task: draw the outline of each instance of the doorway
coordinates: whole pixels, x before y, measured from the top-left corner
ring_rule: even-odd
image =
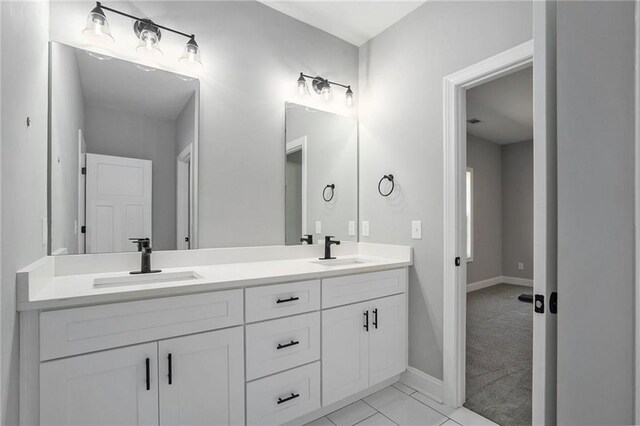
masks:
[[[301,238],[307,229],[307,136],[302,136],[286,144],[286,150],[285,175],[286,179],[285,186],[285,241],[286,245],[292,245],[301,244]]]
[[[189,250],[192,246],[192,222],[191,218],[193,209],[193,189],[192,156],[192,144],[189,144],[177,157],[177,183],[176,204],[177,208],[176,215],[176,246],[177,250]]]
[[[552,194],[548,193],[550,169],[548,156],[550,123],[545,122],[546,107],[551,100],[544,91],[547,79],[543,61],[533,63],[533,41],[529,41],[449,75],[444,78],[444,256],[443,333],[443,379],[444,401],[448,406],[459,407],[464,404],[466,397],[465,379],[466,367],[466,285],[467,265],[463,260],[466,252],[466,170],[467,164],[466,139],[466,91],[473,88],[532,66],[535,81],[538,77],[536,96],[536,103],[534,107],[534,164],[533,168],[534,194],[534,246],[535,268],[534,293],[544,294],[555,290],[550,287],[556,284],[546,277],[547,259],[552,241],[547,237],[555,231],[547,216],[547,205]],[[548,315],[535,315],[533,321],[533,364],[532,405],[533,423],[543,423],[555,417],[555,375],[555,342]]]

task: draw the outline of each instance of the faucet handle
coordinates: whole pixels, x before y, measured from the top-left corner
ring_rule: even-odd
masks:
[[[149,238],[129,238],[129,239],[133,244],[137,244],[138,246],[138,251],[142,251],[143,248],[149,248],[150,240]]]

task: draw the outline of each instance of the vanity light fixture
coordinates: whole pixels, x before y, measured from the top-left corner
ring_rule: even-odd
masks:
[[[312,86],[315,92],[320,95],[327,101],[331,100],[332,96],[332,90],[331,85],[339,86],[347,89],[345,93],[345,102],[348,107],[352,107],[354,100],[354,93],[349,85],[346,85],[328,80],[319,76],[314,77],[301,72],[299,77],[297,80],[297,85],[300,95],[304,95],[309,93],[306,78],[312,79]]]
[[[99,2],[96,2],[96,7],[93,8],[88,16],[86,28],[82,32],[84,41],[90,44],[103,46],[108,43],[112,43],[114,40],[109,31],[109,25],[104,10],[109,11],[114,13],[134,20],[134,32],[140,41],[136,49],[140,57],[145,60],[153,60],[161,57],[163,53],[159,46],[162,34],[161,29],[186,37],[188,40],[183,54],[179,61],[193,70],[198,69],[203,66],[200,59],[200,49],[195,40],[195,35],[181,32],[168,27],[157,24],[150,19],[137,17],[103,5]]]

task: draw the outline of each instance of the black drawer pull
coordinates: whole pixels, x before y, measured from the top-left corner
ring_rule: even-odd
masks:
[[[277,303],[279,304],[282,303],[290,302],[299,300],[299,297],[293,297],[293,296],[286,299],[282,299],[278,298],[276,302]]]
[[[145,362],[146,382],[146,390],[149,391],[150,389],[150,358],[147,357]]]
[[[300,395],[292,392],[291,395],[291,396],[284,398],[278,398],[277,404],[281,404],[289,401],[299,397]]]
[[[366,311],[364,313],[364,327],[367,332],[369,331],[369,313],[370,312]]]
[[[170,352],[167,357],[168,359],[168,384],[171,385],[172,385],[172,355]]]
[[[278,350],[296,345],[297,345],[301,342],[297,341],[293,341],[293,339],[290,343],[282,344],[278,344],[277,347]]]
[[[376,308],[377,309],[373,309],[373,319],[372,323],[375,329],[378,329],[378,309]]]

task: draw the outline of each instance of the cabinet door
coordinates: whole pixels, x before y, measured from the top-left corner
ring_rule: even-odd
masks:
[[[40,371],[40,419],[42,425],[158,425],[157,344],[155,342],[41,363]]]
[[[235,425],[244,424],[244,340],[242,327],[233,328],[171,339],[159,342],[160,399],[160,425]]]
[[[353,394],[368,387],[368,357],[367,353],[368,339],[368,334],[365,328],[366,322],[365,314],[368,310],[368,303],[359,304],[326,310],[322,312],[322,381],[323,407]],[[369,329],[371,326],[369,317]]]
[[[370,315],[371,324],[369,330],[369,387],[390,378],[406,370],[407,362],[407,319],[406,294],[401,294],[372,301],[370,306],[371,310]]]

